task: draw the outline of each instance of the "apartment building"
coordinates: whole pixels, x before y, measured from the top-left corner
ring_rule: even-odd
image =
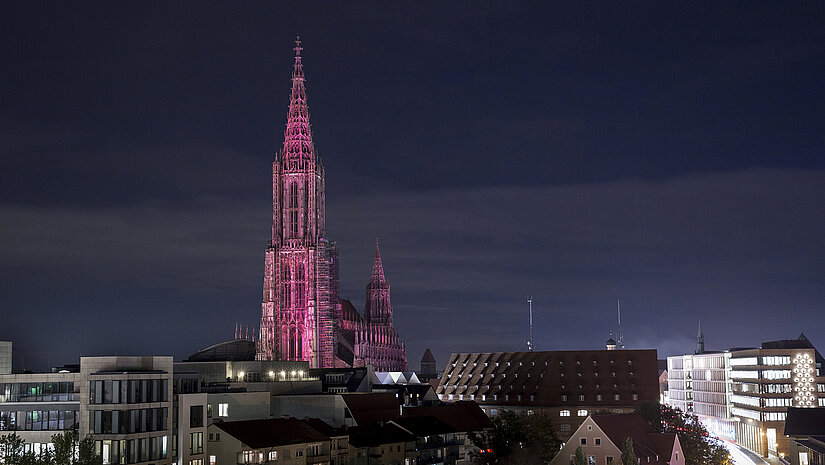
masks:
[[[758,348],[733,348],[725,352],[695,354],[668,357],[668,382],[667,403],[684,411],[694,413],[712,434],[729,439],[763,456],[786,457],[790,452],[790,440],[783,434],[788,407],[808,408],[825,407],[825,379],[822,372],[823,357],[802,333],[798,338],[765,342]]]

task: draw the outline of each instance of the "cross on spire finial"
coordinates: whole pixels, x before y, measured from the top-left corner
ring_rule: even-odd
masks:
[[[295,40],[296,46],[294,49],[294,50],[296,53],[296,57],[298,57],[301,55],[301,51],[304,49],[301,46],[301,42],[299,34],[297,37],[296,35],[296,42]]]

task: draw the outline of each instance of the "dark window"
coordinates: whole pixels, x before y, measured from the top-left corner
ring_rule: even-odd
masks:
[[[203,427],[203,405],[194,405],[190,407],[190,428],[196,428]]]

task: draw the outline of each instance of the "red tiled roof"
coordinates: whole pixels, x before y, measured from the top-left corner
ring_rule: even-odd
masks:
[[[634,445],[634,453],[644,463],[648,462],[645,458],[649,458],[649,463],[656,464],[666,464],[671,457],[675,439],[675,433],[656,433],[652,432],[647,422],[638,413],[592,415],[591,418],[608,437],[612,443],[621,449],[625,438],[630,437]]]
[[[486,353],[454,353],[447,364],[436,392],[446,401],[451,393],[455,401],[458,394],[475,394],[475,402],[482,404],[547,407],[602,405],[606,408],[635,405],[647,401],[658,401],[659,388],[656,349],[646,350],[598,350]],[[482,400],[482,393],[487,397]]]

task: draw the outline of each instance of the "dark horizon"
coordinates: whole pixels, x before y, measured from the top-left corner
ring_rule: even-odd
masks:
[[[469,8],[429,4],[408,8],[392,5],[163,3],[70,5],[32,2],[8,5],[1,34],[7,67],[0,88],[0,242],[0,340],[14,341],[15,362],[40,369],[76,362],[80,354],[169,354],[179,360],[204,347],[231,338],[236,321],[255,328],[259,325],[263,262],[271,215],[271,163],[283,140],[295,35],[301,34],[314,143],[326,167],[327,236],[340,245],[340,293],[362,311],[375,238],[379,237],[398,330],[406,342],[411,370],[429,346],[442,369],[451,352],[527,351],[527,295],[532,295],[537,350],[595,349],[616,331],[616,299],[622,301],[622,328],[628,348],[658,348],[659,358],[693,351],[700,319],[709,351],[807,335],[815,347],[825,346],[825,234],[825,89],[825,6],[690,4],[492,6]]]

